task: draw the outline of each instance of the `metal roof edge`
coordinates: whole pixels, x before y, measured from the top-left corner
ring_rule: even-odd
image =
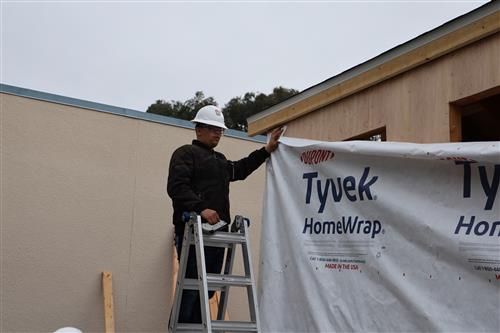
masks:
[[[102,112],[147,121],[184,128],[193,129],[195,125],[189,121],[161,115],[134,110],[85,100],[29,89],[6,84],[0,82],[0,93],[2,93],[59,104],[64,105],[77,107],[94,111]],[[261,143],[266,143],[266,136],[262,135],[250,137],[245,132],[229,129],[224,134],[224,136]]]
[[[493,0],[483,5],[451,20],[404,43],[394,47],[362,63],[344,71],[320,83],[310,87],[295,95],[267,109],[248,118],[246,122],[250,123],[259,120],[306,99],[334,86],[351,79],[378,66],[440,38],[452,32],[479,20],[500,10],[500,1]]]

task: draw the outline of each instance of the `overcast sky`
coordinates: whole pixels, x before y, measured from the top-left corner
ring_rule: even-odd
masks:
[[[302,90],[321,82],[482,5],[488,1],[299,1],[291,2],[241,1],[237,2],[169,1],[77,1],[2,1],[1,8],[1,82],[17,86],[144,111],[158,99],[183,101],[192,97],[198,89],[215,98],[221,107],[232,98],[250,91],[269,93],[278,85]]]

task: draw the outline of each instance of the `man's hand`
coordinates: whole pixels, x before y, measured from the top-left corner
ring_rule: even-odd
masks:
[[[209,209],[207,208],[200,213],[201,217],[203,218],[211,225],[218,223],[220,220],[218,213],[214,210]]]
[[[271,132],[270,139],[266,146],[265,145],[265,150],[269,153],[271,153],[278,147],[279,143],[278,141],[283,131],[283,128],[281,127],[275,129]]]

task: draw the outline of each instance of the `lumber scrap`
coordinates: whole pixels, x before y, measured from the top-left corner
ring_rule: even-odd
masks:
[[[103,300],[104,304],[104,309],[105,331],[107,333],[114,333],[115,331],[114,310],[113,297],[112,276],[111,272],[106,271],[102,273]]]

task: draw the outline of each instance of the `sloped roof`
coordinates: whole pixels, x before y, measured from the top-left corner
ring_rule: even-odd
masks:
[[[430,61],[500,31],[500,1],[494,0],[468,13],[454,19],[401,45],[395,47],[365,62],[328,79],[293,96],[284,101],[248,118],[248,134],[251,136],[264,133],[273,128],[284,124],[334,102]]]
[[[39,91],[0,83],[0,93],[2,93],[39,100],[96,111],[153,122],[174,126],[193,129],[194,125],[189,121],[179,119],[125,108],[79,99],[53,94]],[[247,140],[262,143],[266,143],[266,136],[260,136],[250,137],[244,132],[230,129],[224,132],[224,136]]]

